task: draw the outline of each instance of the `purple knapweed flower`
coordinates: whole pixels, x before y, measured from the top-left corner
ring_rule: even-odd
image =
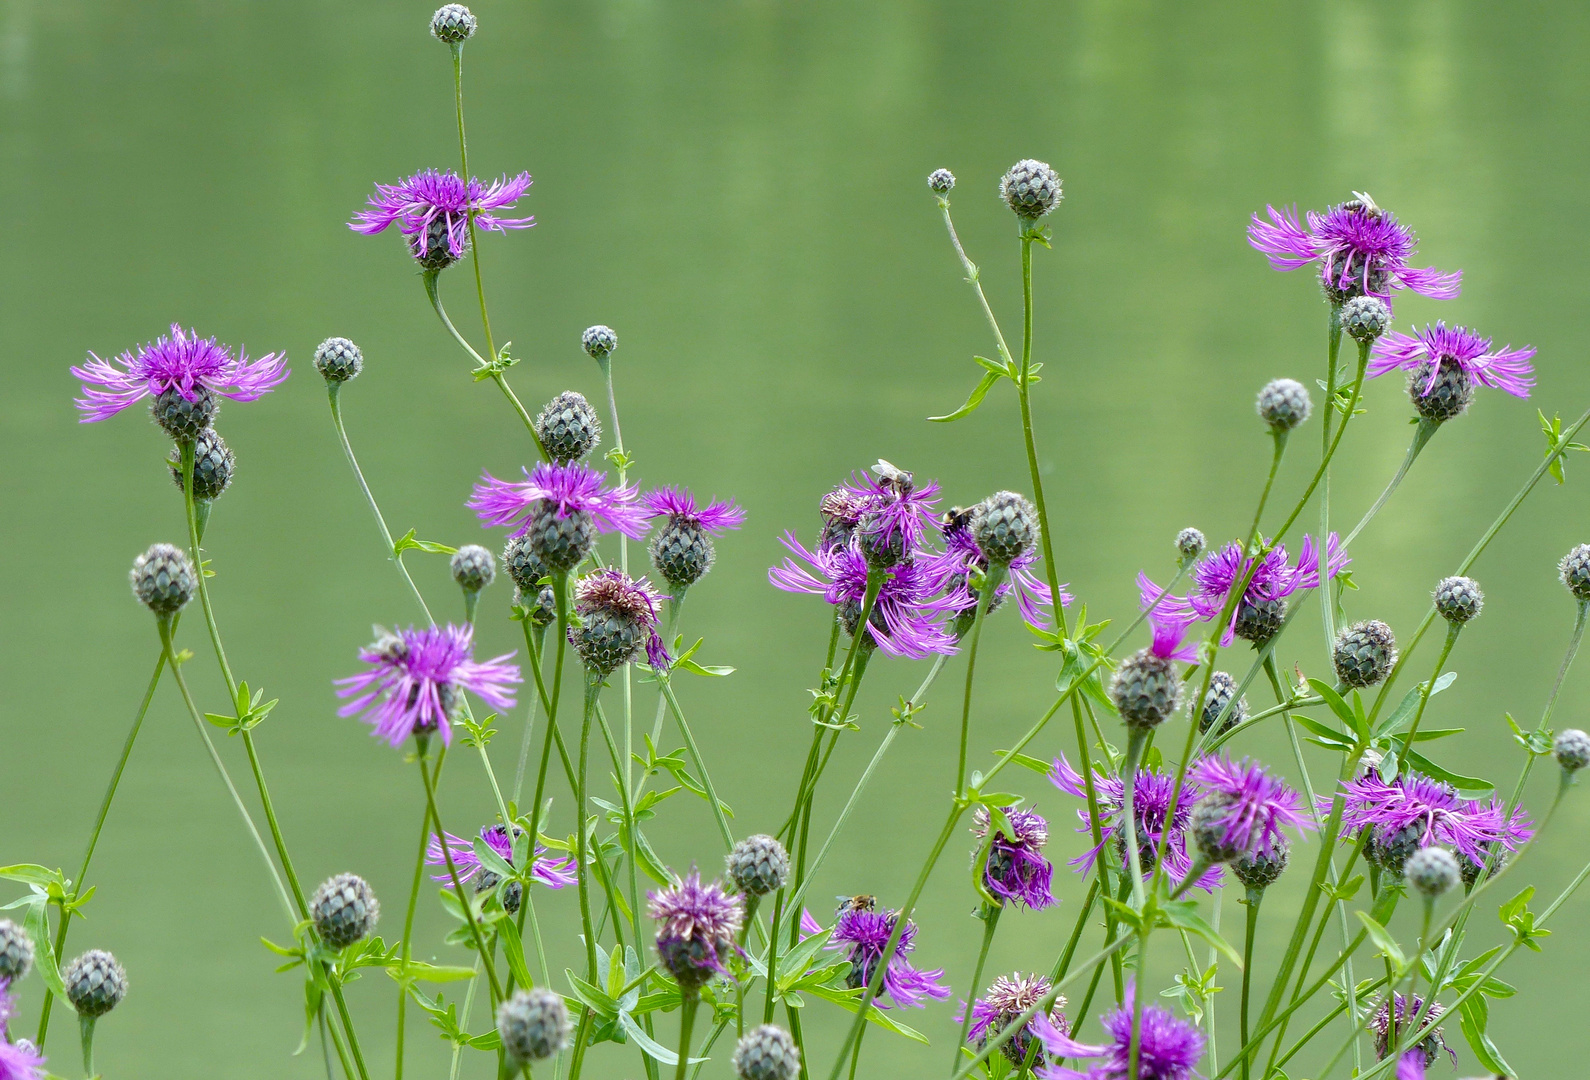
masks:
[[[1037,1004],[1051,989],[1051,982],[1041,975],[1016,973],[997,977],[983,996],[974,1001],[971,1008],[972,1022],[967,1033],[967,1044],[979,1048],[991,1037],[997,1035],[1023,1012]],[[1018,1065],[1024,1063],[1033,1037],[1032,1024],[1028,1022],[1000,1047],[1007,1059]],[[1069,1026],[1063,1012],[1067,1001],[1063,995],[1058,995],[1050,1006],[1046,1018],[1058,1031],[1065,1032]],[[965,1017],[964,1010],[954,1018],[960,1023]]]
[[[1134,806],[1140,865],[1146,877],[1150,877],[1161,839],[1165,836],[1175,776],[1144,768],[1137,771],[1134,792]],[[1112,847],[1125,867],[1126,839],[1122,818],[1125,786],[1120,779],[1095,771],[1095,789],[1100,814],[1101,844],[1069,862],[1081,873],[1089,873],[1102,850]],[[1195,777],[1187,776],[1168,827],[1164,865],[1174,883],[1178,885],[1193,868],[1187,852],[1187,837],[1192,807],[1202,793]],[[1048,778],[1059,790],[1079,798],[1087,798],[1083,779],[1063,756],[1055,758]],[[1222,882],[1222,868],[1213,865],[1196,880],[1195,886],[1209,893]],[[1076,811],[1081,824],[1077,833],[1092,834],[1086,805]]]
[[[939,524],[946,549],[943,553],[931,557],[935,562],[935,570],[945,575],[949,594],[955,602],[957,615],[976,609],[979,597],[970,584],[972,573],[986,573],[990,564],[974,539],[967,515],[951,511]],[[1035,546],[1026,550],[1009,564],[1006,578],[995,591],[989,610],[993,611],[1014,594],[1024,622],[1037,629],[1047,629],[1050,620],[1039,608],[1053,607],[1049,586],[1039,579],[1031,569],[1041,556]],[[1073,598],[1061,586],[1060,602],[1062,606],[1068,606]]]
[[[1415,848],[1437,844],[1450,847],[1475,864],[1484,865],[1494,848],[1514,853],[1535,834],[1532,824],[1520,808],[1509,818],[1504,804],[1494,798],[1486,802],[1462,799],[1451,786],[1418,774],[1401,775],[1388,784],[1373,770],[1341,785],[1346,796],[1342,824],[1344,838],[1355,839],[1360,829],[1373,828],[1377,838],[1405,835]],[[1322,795],[1319,803],[1327,812],[1330,800]]]
[[[577,882],[573,857],[552,860],[545,858],[546,846],[536,842],[531,876],[551,889],[559,889]],[[482,870],[481,863],[471,841],[448,833],[447,843],[460,883],[470,881],[479,873],[491,873]],[[504,826],[499,823],[481,828],[479,836],[508,863],[513,865],[513,842]],[[428,843],[426,861],[429,865],[446,867],[447,859],[433,834]],[[432,877],[435,882],[451,882],[451,875],[445,872]]]
[[[1192,814],[1192,829],[1198,852],[1211,862],[1274,857],[1286,847],[1282,826],[1303,830],[1312,828],[1314,822],[1305,814],[1298,794],[1281,781],[1268,775],[1262,767],[1249,761],[1235,762],[1213,755],[1196,761],[1188,775],[1200,786],[1201,794]]]
[[[1284,601],[1298,590],[1319,588],[1319,552],[1312,537],[1304,535],[1296,563],[1289,563],[1286,547],[1278,543],[1261,558],[1240,600],[1234,607],[1221,638],[1222,647],[1229,646],[1238,634],[1253,639],[1268,624],[1272,633],[1284,614]],[[1192,568],[1192,588],[1185,598],[1166,593],[1144,574],[1139,574],[1140,601],[1144,609],[1154,606],[1154,614],[1166,620],[1185,618],[1208,621],[1220,618],[1231,590],[1244,579],[1253,561],[1235,540],[1216,551],[1207,552]],[[1351,560],[1341,548],[1337,534],[1331,533],[1326,544],[1327,577],[1335,577]]]
[[[1247,232],[1251,246],[1267,256],[1273,269],[1285,271],[1319,263],[1321,281],[1331,299],[1340,302],[1358,295],[1373,295],[1389,301],[1393,289],[1407,288],[1432,299],[1454,299],[1460,292],[1461,272],[1446,274],[1432,268],[1414,268],[1407,265],[1417,248],[1413,233],[1365,195],[1320,212],[1306,212],[1307,228],[1300,224],[1295,208],[1278,211],[1273,205],[1266,208],[1269,222],[1254,214]]]
[[[252,361],[245,352],[220,344],[215,337],[202,339],[173,322],[170,335],[106,361],[91,352],[87,363],[70,368],[72,375],[83,381],[83,397],[75,400],[83,423],[105,420],[142,399],[174,391],[189,403],[196,402],[204,391],[242,402],[254,401],[282,383],[290,373],[285,366],[285,354],[271,353]]]
[[[1138,1025],[1134,1025],[1133,990],[1129,983],[1125,1000],[1130,1003],[1103,1015],[1100,1023],[1111,1042],[1101,1045],[1083,1044],[1072,1039],[1041,1014],[1035,1014],[1029,1026],[1042,1042],[1046,1051],[1059,1058],[1102,1058],[1085,1073],[1058,1066],[1038,1068],[1034,1075],[1044,1080],[1189,1080],[1197,1075],[1194,1070],[1203,1053],[1204,1038],[1196,1026],[1176,1017],[1169,1009],[1145,1003]],[[1131,1073],[1131,1046],[1134,1026],[1138,1027],[1138,1068],[1135,1078]]]
[[[1057,902],[1051,893],[1052,865],[1041,853],[1048,839],[1047,822],[1035,811],[1006,806],[1003,811],[1014,834],[1013,838],[996,831],[990,844],[983,875],[984,886],[995,897],[1037,910],[1051,906]],[[974,815],[973,833],[980,841],[987,838],[991,826],[990,815],[986,807],[979,807]]]
[[[662,966],[672,974],[686,992],[695,992],[715,974],[728,974],[723,960],[735,949],[735,938],[742,924],[744,915],[741,896],[727,891],[717,882],[702,884],[699,873],[693,870],[687,877],[674,879],[669,886],[648,894],[650,916],[658,923],[656,946]]]
[[[518,482],[503,481],[485,472],[467,504],[487,526],[514,526],[513,538],[529,533],[535,510],[551,510],[559,520],[584,512],[600,532],[621,532],[633,540],[643,539],[648,527],[649,513],[635,502],[636,491],[633,486],[606,487],[603,474],[581,463],[554,464],[543,462],[524,472],[525,479]]]
[[[605,674],[634,658],[642,640],[648,663],[656,670],[667,671],[672,661],[658,632],[661,597],[645,578],[632,579],[614,567],[595,570],[579,579],[574,588],[574,607],[583,624],[569,629],[569,640],[576,645],[588,666]]]
[[[1371,378],[1399,368],[1411,372],[1429,371],[1427,381],[1420,394],[1428,394],[1434,387],[1443,362],[1455,364],[1473,381],[1490,388],[1503,390],[1516,397],[1527,398],[1534,381],[1530,360],[1537,354],[1533,346],[1515,350],[1510,346],[1491,351],[1492,339],[1483,337],[1466,327],[1447,327],[1442,321],[1410,335],[1394,332],[1385,334],[1375,342],[1367,370]]]
[[[851,964],[846,983],[852,988],[859,988],[870,984],[898,919],[898,912],[851,906],[840,911],[824,950],[845,951]],[[886,994],[895,1005],[906,1007],[924,1007],[926,999],[944,999],[950,997],[951,989],[938,982],[943,973],[942,969],[918,970],[906,960],[913,949],[917,928],[914,922],[907,920],[885,971],[875,1002],[881,1009],[889,1006],[881,1000]]]
[[[745,511],[731,500],[713,500],[704,506],[698,506],[696,499],[687,489],[667,486],[643,494],[638,501],[639,506],[652,518],[666,518],[673,522],[687,523],[714,535],[719,535],[727,530],[741,528],[745,519]]]
[[[938,501],[939,484],[933,480],[918,486],[912,474],[880,459],[870,470],[872,475],[858,474],[846,489],[862,509],[854,530],[865,552],[876,562],[887,563],[904,557],[921,548],[926,535],[935,522],[933,511]]]
[[[944,589],[944,574],[929,560],[907,558],[882,571],[883,578],[867,629],[871,641],[890,655],[919,659],[934,653],[954,654],[957,640],[944,626],[945,616],[956,609],[957,600],[940,595]],[[837,607],[848,631],[859,632],[869,566],[856,543],[813,552],[805,548],[790,532],[781,541],[794,556],[768,571],[769,582],[782,590],[823,596],[828,603]]]
[[[463,257],[467,247],[470,215],[480,228],[499,232],[534,225],[534,217],[514,219],[498,217],[493,211],[509,208],[533,183],[528,171],[485,184],[472,176],[467,183],[457,174],[428,169],[392,185],[376,184],[376,193],[368,201],[372,209],[359,211],[348,227],[364,235],[374,235],[397,223],[418,259],[427,260],[435,246],[445,244],[451,262]]]
[[[357,675],[335,681],[338,697],[354,699],[338,710],[341,717],[359,715],[374,727],[373,733],[397,747],[412,734],[440,731],[444,744],[450,744],[451,719],[465,690],[474,692],[491,707],[503,712],[514,707],[512,684],[522,682],[517,665],[507,663],[513,652],[480,663],[472,659],[472,626],[447,625],[385,633],[375,643],[361,650],[358,657],[370,667]]]
[[[1370,1020],[1370,1027],[1374,1033],[1377,1058],[1383,1061],[1404,1038],[1414,1030],[1412,1024],[1425,1005],[1425,1000],[1416,995],[1410,997],[1395,992],[1390,1000],[1382,1000]],[[1446,1050],[1455,1067],[1457,1061],[1455,1053],[1447,1046],[1441,1028],[1431,1027],[1428,1035],[1402,1054],[1398,1061],[1397,1080],[1424,1080],[1426,1070],[1437,1058],[1442,1050]],[[1446,1010],[1438,1003],[1432,1003],[1428,1014],[1420,1024],[1421,1028],[1440,1018]],[[1392,1020],[1391,1001],[1395,1002],[1395,1025]]]
[[[42,1080],[45,1074],[44,1067],[46,1059],[30,1042],[23,1040],[12,1042],[7,1039],[7,1030],[10,1020],[15,1013],[15,996],[8,991],[5,980],[0,980],[0,1080]]]

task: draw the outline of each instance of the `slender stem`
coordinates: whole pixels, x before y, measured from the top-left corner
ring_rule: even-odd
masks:
[[[970,983],[969,995],[975,997],[982,984],[982,976],[987,958],[1003,907],[991,905],[985,903],[980,916],[984,924],[981,946]],[[970,1026],[972,1022],[972,1009],[969,1004],[964,1010],[959,1038],[953,1048],[953,1054],[951,1072],[958,1066],[961,1056],[961,1047],[966,1045]]]
[[[694,992],[686,992],[683,996],[681,1008],[680,1041],[675,1076],[675,1080],[685,1080],[690,1056],[691,1038],[699,1000],[699,994]]]
[[[461,77],[461,66],[462,42],[451,43],[453,61],[455,106],[460,148],[461,176],[466,186],[470,180],[464,119]],[[482,282],[478,240],[475,222],[476,208],[470,207],[467,220],[471,252],[484,332],[487,340],[488,350],[493,357],[497,355],[492,334]]]
[[[766,963],[766,999],[763,1014],[763,1024],[772,1023],[778,991],[778,930],[785,901],[785,891],[781,888],[776,895],[774,908],[769,928],[769,944]],[[798,904],[791,903],[791,912],[798,911]],[[798,923],[799,919],[796,915],[794,920]]]
[[[555,627],[556,641],[553,678],[549,702],[543,682],[539,665],[535,665],[535,677],[539,693],[545,703],[548,720],[548,728],[539,765],[532,809],[532,822],[539,822],[552,743],[556,739],[560,741],[557,724],[562,681],[562,672],[567,643],[569,622],[567,572],[555,572],[551,575],[555,599],[556,619]],[[583,815],[583,805],[576,810]],[[528,641],[529,632],[526,626],[526,636]]]
[[[414,871],[406,909],[400,955],[401,959],[399,971],[406,976],[411,953],[411,942],[418,897],[423,880],[430,835],[429,809],[422,816],[422,826]],[[405,1048],[406,1004],[408,993],[408,983],[400,981],[398,991],[398,1004],[395,1070],[395,1080],[402,1080]],[[439,775],[446,750],[439,751],[435,774],[432,780],[433,785]]]
[[[1421,417],[1416,427],[1414,435],[1404,459],[1389,483],[1376,500],[1342,542],[1342,547],[1346,549],[1376,515],[1398,487],[1425,446],[1440,427],[1440,423]]]
[[[722,838],[727,851],[733,847],[733,835],[727,823],[722,804],[693,735],[671,687],[671,680],[665,672],[657,672],[659,685],[685,741],[693,762],[698,770]]]
[[[1572,663],[1582,642],[1590,609],[1590,602],[1580,601],[1573,632],[1535,733],[1542,734],[1549,730],[1550,718],[1568,670]],[[1523,791],[1538,755],[1531,752],[1527,758],[1508,804],[1507,811],[1509,818],[1521,799]]]
[[[1359,345],[1359,358],[1357,371],[1340,426],[1336,430],[1334,437],[1306,489],[1298,500],[1294,509],[1285,522],[1273,535],[1278,539],[1283,536],[1296,520],[1329,467],[1352,417],[1362,393],[1369,354],[1369,345],[1365,343]],[[1327,409],[1333,406],[1334,402],[1327,402]],[[1326,543],[1327,538],[1321,538],[1321,544]]]
[[[595,934],[592,923],[589,895],[589,862],[587,816],[587,769],[590,728],[601,686],[600,679],[588,673],[576,773],[576,847],[578,892],[587,964],[587,980],[594,984],[598,983]]]
[[[1131,725],[1128,729],[1128,741],[1120,772],[1123,789],[1123,805],[1121,817],[1126,837],[1127,861],[1132,887],[1133,906],[1141,910],[1145,902],[1145,890],[1135,812],[1135,797],[1136,775],[1150,730]]]
[[[1035,225],[1023,230],[1021,241],[1023,285],[1023,346],[1017,386],[1024,441],[1035,505],[1039,520],[1040,542],[1043,552],[1046,577],[1052,600],[1051,606],[1059,633],[1067,636],[1067,622],[1061,599],[1061,593],[1032,423],[1030,397],[1032,378],[1031,358],[1033,341],[1032,248]]]
[[[328,381],[327,386],[332,417],[345,455],[372,512],[382,537],[388,558],[394,563],[410,589],[429,623],[435,626],[435,621],[401,557],[397,552],[393,538],[353,451],[340,411],[340,390],[343,384],[336,381]]]
[[[998,564],[991,564],[988,568],[983,585],[979,591],[978,602],[970,632],[970,642],[963,696],[963,707],[961,720],[958,763],[955,787],[958,800],[964,798],[967,792],[967,770],[971,707],[976,664],[982,627],[993,598],[1006,572],[1006,567]]]
[[[426,767],[426,756],[427,743],[422,735],[419,741],[417,757],[425,793],[427,809],[437,843],[441,850],[447,872],[478,954],[481,959],[489,981],[493,1009],[502,996],[501,985],[498,979],[491,956],[475,918],[470,899],[463,888],[435,800],[435,793],[431,773]]]
[[[522,623],[526,643],[527,655],[530,659],[534,678],[537,684],[538,694],[529,704],[511,798],[517,803],[522,795],[524,777],[528,764],[529,752],[533,742],[533,730],[538,708],[545,697],[542,681],[542,668],[545,627],[533,627],[528,617]],[[532,811],[533,818],[536,811]]]
[[[1246,892],[1246,912],[1239,1022],[1240,1043],[1245,1046],[1249,1041],[1249,1008],[1253,950],[1260,907],[1265,890],[1249,887]],[[1243,1057],[1240,1073],[1245,1080],[1249,1077],[1249,1058]]]

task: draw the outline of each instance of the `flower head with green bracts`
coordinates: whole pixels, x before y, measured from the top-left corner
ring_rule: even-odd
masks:
[[[384,633],[378,629],[379,639],[358,653],[367,670],[336,682],[338,697],[353,699],[338,712],[345,717],[358,715],[373,726],[373,734],[383,738],[396,748],[412,735],[440,731],[444,744],[450,744],[451,726],[465,691],[473,692],[494,709],[504,711],[514,707],[513,685],[522,681],[517,665],[508,663],[513,652],[485,661],[473,660],[473,627],[449,625]]]

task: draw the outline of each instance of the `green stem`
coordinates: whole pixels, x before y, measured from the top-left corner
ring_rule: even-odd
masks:
[[[73,902],[82,897],[88,871],[113,800],[153,697],[166,662],[166,652],[162,649],[103,796],[86,848],[79,873],[71,883]],[[58,959],[63,955],[70,923],[76,908],[71,904],[62,902],[61,917],[54,945],[54,954]],[[54,998],[52,992],[46,987],[41,1011],[39,1027],[34,1043],[42,1052]]]
[[[763,1024],[770,1024],[773,1018],[778,990],[778,931],[785,901],[785,892],[781,888],[776,895],[773,913],[769,928],[769,944],[766,965],[767,975],[766,984],[766,997],[763,1015]],[[791,911],[798,911],[798,904],[791,904]],[[800,921],[796,915],[795,922]]]
[[[407,902],[401,946],[400,972],[406,974],[411,954],[411,942],[418,897],[422,885],[430,835],[429,810],[422,814],[422,828],[409,897]],[[405,1048],[406,1004],[408,993],[408,984],[400,981],[398,993],[398,1003],[395,1069],[395,1080],[402,1080]],[[445,746],[438,756],[435,777],[439,774],[445,755]]]
[[[417,756],[425,793],[427,810],[437,843],[441,850],[450,881],[475,947],[487,974],[491,993],[491,1004],[494,1009],[503,995],[491,956],[475,918],[470,897],[465,891],[457,872],[456,866],[436,804],[434,786],[430,772],[426,767],[427,738],[422,735],[417,738],[418,748]]]
[[[343,383],[331,380],[327,385],[331,412],[342,448],[377,523],[388,558],[394,563],[411,591],[429,623],[435,626],[435,621],[400,555],[396,550],[396,545],[353,451],[340,411],[340,390]]]
[[[980,949],[971,980],[969,995],[975,997],[982,984],[982,976],[987,958],[1003,907],[990,905],[985,902],[980,917],[984,923],[984,930]],[[952,1072],[961,1059],[961,1047],[966,1046],[969,1029],[972,1022],[972,1009],[970,1005],[964,1008],[960,1036],[953,1049]]]
[[[1359,347],[1359,359],[1355,378],[1341,423],[1312,478],[1286,521],[1273,535],[1277,539],[1283,537],[1300,514],[1328,469],[1358,404],[1364,384],[1369,354],[1369,344],[1361,343]],[[1334,400],[1327,402],[1327,411],[1334,406]],[[1321,545],[1325,544],[1328,538],[1321,538]]]
[[[1239,1032],[1242,1045],[1247,1045],[1250,1037],[1249,1018],[1250,992],[1253,950],[1260,907],[1265,890],[1249,887],[1246,892],[1246,912],[1239,1022]],[[1249,1059],[1245,1056],[1242,1061],[1241,1074],[1245,1080],[1249,1077]]]
[[[527,653],[539,694],[531,700],[527,713],[525,728],[521,743],[512,796],[516,804],[522,796],[523,783],[533,739],[533,728],[538,709],[545,697],[541,670],[545,632],[546,627],[534,627],[527,617],[522,621]]]
[[[587,980],[593,984],[598,984],[595,934],[592,921],[589,894],[589,863],[587,815],[587,775],[588,751],[591,723],[602,684],[597,677],[587,674],[585,698],[576,772],[575,806],[576,810],[576,846],[578,894],[587,963]]]
[[[1376,515],[1398,487],[1425,446],[1440,427],[1439,423],[1422,417],[1418,423],[1406,455],[1396,473],[1377,499],[1342,542],[1342,548],[1346,549]]]
[[[685,1080],[690,1056],[691,1038],[699,1000],[699,994],[694,992],[686,992],[683,996],[681,1008],[680,1041],[675,1076],[675,1080]]]
[[[716,794],[716,790],[698,746],[672,689],[670,677],[665,672],[657,672],[659,685],[685,741],[692,760],[699,772],[726,850],[732,849],[734,841],[725,816],[722,803]]]
[[[988,567],[983,584],[979,592],[978,602],[970,632],[970,642],[963,696],[963,707],[961,720],[958,763],[955,787],[957,799],[964,799],[966,795],[970,719],[975,670],[983,624],[998,587],[1005,575],[1007,567],[997,564],[992,564]]]
[[[453,42],[451,46],[454,74],[455,106],[460,148],[461,176],[464,183],[468,185],[470,177],[467,155],[467,142],[465,129],[461,80],[461,57],[463,42]],[[467,221],[474,272],[484,331],[491,356],[496,355],[483,288],[475,219],[476,209],[470,206]]]
[[[539,823],[553,740],[560,740],[557,724],[562,682],[562,673],[567,644],[569,619],[566,572],[554,572],[551,576],[555,599],[556,617],[555,628],[556,642],[553,679],[549,701],[539,664],[534,670],[538,691],[547,713],[547,735],[544,740],[532,805],[532,822]],[[528,643],[529,633],[527,625],[525,631]],[[579,812],[583,815],[583,807],[578,807]]]

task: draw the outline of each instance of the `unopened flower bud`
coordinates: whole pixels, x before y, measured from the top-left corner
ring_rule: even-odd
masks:
[[[523,589],[516,587],[513,603],[517,606],[525,609],[532,626],[544,627],[552,623],[556,617],[556,599],[554,591],[551,586],[544,586],[527,594]]]
[[[1156,655],[1148,649],[1143,649],[1122,661],[1110,684],[1109,693],[1123,721],[1131,728],[1148,729],[1156,727],[1175,711],[1178,703],[1181,685],[1170,660]]]
[[[320,885],[310,900],[310,915],[316,930],[323,943],[334,949],[342,949],[369,936],[378,922],[380,906],[368,884],[359,876],[349,873],[334,876]]]
[[[1458,861],[1452,853],[1444,848],[1432,846],[1421,848],[1406,859],[1403,870],[1406,880],[1427,899],[1433,900],[1454,888],[1460,881],[1461,873]]]
[[[150,405],[151,416],[155,423],[177,443],[194,440],[202,430],[211,426],[218,411],[219,405],[215,395],[206,387],[195,387],[193,400],[188,400],[179,389],[172,387],[154,397]]]
[[[1574,773],[1590,764],[1590,734],[1578,729],[1565,729],[1557,733],[1553,742],[1552,752],[1555,759],[1565,772]]]
[[[1262,890],[1273,884],[1285,870],[1289,862],[1290,845],[1284,836],[1278,835],[1272,840],[1272,849],[1268,852],[1240,856],[1229,864],[1230,870],[1240,883],[1250,889]]]
[[[198,433],[194,441],[194,497],[196,501],[212,501],[220,496],[231,483],[235,467],[235,455],[219,434],[212,428],[206,428]],[[179,490],[183,489],[183,472],[181,466],[181,444],[169,461],[173,478]]]
[[[431,21],[430,28],[432,34],[439,40],[449,44],[458,44],[470,38],[477,30],[478,20],[468,8],[460,4],[447,4],[436,11]]]
[[[744,838],[734,845],[727,857],[727,877],[743,892],[756,897],[773,893],[783,886],[788,877],[790,867],[788,853],[776,838],[766,835],[758,834]]]
[[[1333,648],[1333,661],[1338,679],[1348,687],[1362,688],[1377,684],[1386,678],[1397,660],[1397,650],[1393,631],[1384,623],[1376,619],[1348,626],[1338,636]]]
[[[1474,388],[1472,379],[1462,366],[1450,358],[1443,358],[1433,382],[1431,378],[1432,367],[1428,359],[1424,361],[1408,376],[1407,387],[1410,398],[1419,416],[1436,423],[1441,423],[1456,417],[1465,412],[1473,398]]]
[[[1459,576],[1454,576],[1441,580],[1433,594],[1434,606],[1443,619],[1456,626],[1464,625],[1478,615],[1483,608],[1484,596],[1477,582],[1470,578]]]
[[[355,343],[343,337],[329,337],[315,349],[313,363],[328,383],[343,383],[359,375],[362,369],[362,353]]]
[[[504,569],[517,587],[524,591],[530,596],[534,596],[539,588],[539,582],[548,575],[548,569],[532,549],[527,535],[509,538],[501,558]]]
[[[156,543],[136,559],[130,575],[133,590],[139,601],[157,615],[171,615],[180,610],[190,601],[196,590],[196,576],[193,565],[186,552],[170,544]]]
[[[1274,380],[1264,386],[1258,395],[1256,409],[1261,418],[1276,432],[1289,431],[1306,421],[1311,412],[1312,404],[1307,388],[1295,380],[1283,378]]]
[[[1278,633],[1287,615],[1287,601],[1283,598],[1264,599],[1253,601],[1244,598],[1239,603],[1233,629],[1234,635],[1251,643],[1259,649]]]
[[[545,988],[518,990],[499,1006],[496,1016],[496,1029],[509,1059],[517,1064],[545,1060],[558,1054],[568,1046],[570,1039],[570,1017],[562,996]]]
[[[733,1065],[739,1080],[790,1080],[798,1074],[800,1067],[800,1053],[791,1035],[776,1025],[766,1024],[752,1029],[739,1041],[733,1056]]]
[[[931,191],[938,194],[947,194],[954,188],[956,180],[950,170],[941,168],[932,172],[928,179],[928,185]]]
[[[649,544],[649,555],[659,577],[676,591],[676,595],[695,583],[710,569],[715,559],[715,548],[709,534],[696,519],[676,516],[664,523]]]
[[[549,456],[559,465],[583,459],[600,441],[602,428],[595,410],[583,395],[575,391],[565,391],[550,400],[534,420],[534,428]]]
[[[124,969],[111,953],[101,950],[91,950],[74,959],[66,968],[62,975],[68,1000],[81,1016],[96,1018],[110,1012],[124,999],[129,984]]]
[[[1566,588],[1580,601],[1590,602],[1590,544],[1579,544],[1563,557],[1558,566],[1560,579]]]
[[[1245,697],[1232,702],[1237,690],[1236,680],[1228,673],[1223,671],[1213,671],[1210,677],[1210,682],[1198,720],[1200,733],[1208,733],[1217,719],[1230,702],[1230,707],[1216,735],[1224,734],[1247,719],[1248,705]]]
[[[1197,558],[1204,550],[1206,546],[1206,539],[1203,533],[1196,528],[1188,527],[1178,533],[1175,541],[1176,547],[1183,561],[1189,561]]]
[[[1343,304],[1340,315],[1342,328],[1356,341],[1365,345],[1378,339],[1388,327],[1391,317],[1390,309],[1384,301],[1376,296],[1363,295],[1354,297]]]
[[[26,976],[31,968],[35,954],[32,942],[22,927],[9,919],[0,919],[0,984],[12,984]]]
[[[999,187],[1000,196],[1017,216],[1026,220],[1035,221],[1053,211],[1063,197],[1061,179],[1047,163],[1031,159],[1024,159],[1013,166],[1002,176]]]
[[[604,325],[597,324],[586,329],[582,335],[581,344],[585,351],[594,359],[604,359],[616,349],[618,343],[615,331]]]
[[[970,525],[976,544],[991,564],[1008,565],[1031,549],[1039,539],[1039,526],[1036,508],[1023,496],[1013,491],[1000,491],[989,496],[974,508]]]

